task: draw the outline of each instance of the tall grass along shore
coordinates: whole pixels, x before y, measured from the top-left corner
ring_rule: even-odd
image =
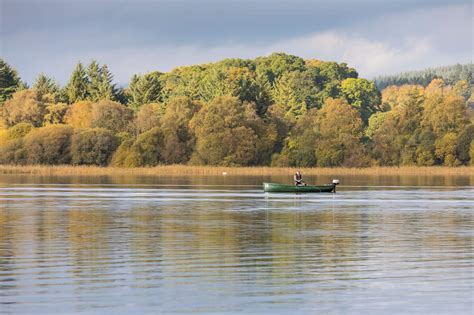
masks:
[[[128,175],[151,176],[248,176],[288,175],[293,174],[296,168],[284,167],[230,167],[206,166],[166,165],[162,166],[138,168],[123,168],[88,166],[36,166],[0,165],[0,175],[5,174],[23,174],[49,176],[119,176]],[[305,175],[383,175],[392,176],[401,175],[428,176],[439,175],[446,176],[457,175],[474,176],[474,166],[458,167],[426,167],[404,166],[402,167],[381,167],[359,168],[300,168],[301,172]]]

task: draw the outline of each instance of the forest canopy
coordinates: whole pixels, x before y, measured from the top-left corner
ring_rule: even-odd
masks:
[[[0,164],[60,164],[134,167],[177,164],[241,166],[266,165],[304,167],[363,167],[375,165],[442,165],[453,166],[474,164],[474,130],[472,108],[472,65],[448,67],[371,80],[360,78],[356,70],[343,63],[304,59],[283,53],[252,59],[227,59],[214,63],[174,68],[169,72],[155,72],[134,75],[125,89],[117,85],[109,68],[93,60],[87,65],[78,62],[66,85],[61,86],[52,78],[41,72],[31,87],[24,83],[12,66],[0,59]]]

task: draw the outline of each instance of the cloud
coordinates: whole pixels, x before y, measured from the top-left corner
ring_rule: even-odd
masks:
[[[427,57],[437,54],[429,38],[408,38],[396,46],[384,41],[371,40],[361,37],[354,37],[348,34],[333,32],[325,32],[276,42],[270,45],[249,45],[234,43],[212,47],[194,45],[180,46],[165,46],[155,49],[122,49],[111,51],[95,52],[83,60],[96,58],[109,64],[119,82],[127,82],[131,73],[143,73],[155,70],[168,71],[177,66],[204,63],[220,60],[226,58],[251,58],[276,52],[285,52],[309,59],[313,58],[347,63],[358,70],[361,76],[371,78],[378,74],[398,72],[415,68],[414,65],[429,66],[426,61]],[[71,61],[75,58],[71,55]],[[443,59],[442,55],[437,59]]]
[[[362,76],[369,77],[382,73],[397,71],[401,69],[408,69],[428,55],[433,54],[433,47],[428,38],[408,38],[402,43],[396,46],[392,45],[388,42],[373,40],[348,34],[333,32],[325,32],[311,35],[311,36],[298,38],[280,42],[272,46],[269,50],[286,51],[307,58],[314,58],[326,60],[333,60],[341,62],[346,62],[351,66],[356,68]]]
[[[132,19],[126,27],[120,26],[112,32],[109,27],[96,28],[94,23],[81,24],[64,22],[64,29],[38,23],[44,27],[38,29],[22,28],[13,32],[3,32],[0,44],[0,53],[5,59],[19,70],[21,76],[31,83],[38,73],[44,72],[58,79],[62,84],[66,82],[78,59],[87,64],[92,58],[107,64],[120,84],[126,84],[133,74],[157,70],[168,71],[177,66],[211,62],[226,58],[253,58],[275,52],[287,52],[301,57],[344,62],[357,69],[361,76],[371,78],[378,75],[472,61],[472,4],[459,4],[453,5],[439,4],[428,7],[408,7],[404,10],[380,11],[364,14],[347,14],[347,5],[352,2],[340,2],[336,8],[346,8],[342,13],[330,6],[328,1],[324,6],[315,11],[316,17],[331,16],[320,20],[304,10],[297,11],[307,15],[284,19],[284,7],[278,8],[276,15],[267,10],[257,11],[260,15],[240,13],[244,20],[233,17],[233,23],[229,23],[199,20],[201,26],[197,27],[196,21],[187,22],[188,16],[183,15],[177,32],[173,24],[166,25],[158,19],[139,19],[142,29],[135,27]],[[45,15],[38,15],[35,19],[48,20]],[[300,20],[313,21],[309,24],[298,24]],[[164,32],[174,36],[163,37]]]

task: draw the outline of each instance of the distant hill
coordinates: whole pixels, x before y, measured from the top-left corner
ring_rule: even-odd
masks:
[[[469,63],[467,64],[458,64],[434,68],[428,68],[423,70],[406,72],[394,75],[375,77],[375,82],[380,91],[381,90],[388,86],[392,85],[415,84],[419,84],[426,87],[434,78],[441,78],[448,84],[452,84],[460,80],[465,80],[469,82],[471,86],[474,85],[474,63]]]

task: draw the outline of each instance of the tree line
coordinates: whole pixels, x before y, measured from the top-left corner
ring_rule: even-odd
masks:
[[[40,74],[31,87],[21,80],[14,68],[0,59],[0,164],[60,164],[134,167],[177,164],[243,166],[264,165],[306,167],[365,167],[375,165],[468,165],[474,163],[474,124],[467,103],[472,96],[472,83],[463,79],[448,83],[440,79],[434,79],[426,86],[414,84],[394,85],[379,91],[374,82],[359,77],[357,71],[343,63],[309,60],[281,53],[251,60],[227,59],[214,63],[176,68],[167,73],[155,72],[133,76],[126,88],[117,87],[109,68],[94,61],[86,66],[79,62],[66,85],[62,87],[45,74]]]
[[[469,63],[467,64],[458,64],[433,68],[430,68],[418,71],[410,71],[388,76],[380,76],[375,79],[376,86],[381,90],[391,85],[395,85],[416,84],[425,87],[434,79],[443,79],[446,84],[453,85],[458,81],[467,81],[470,85],[474,84],[474,63]]]

